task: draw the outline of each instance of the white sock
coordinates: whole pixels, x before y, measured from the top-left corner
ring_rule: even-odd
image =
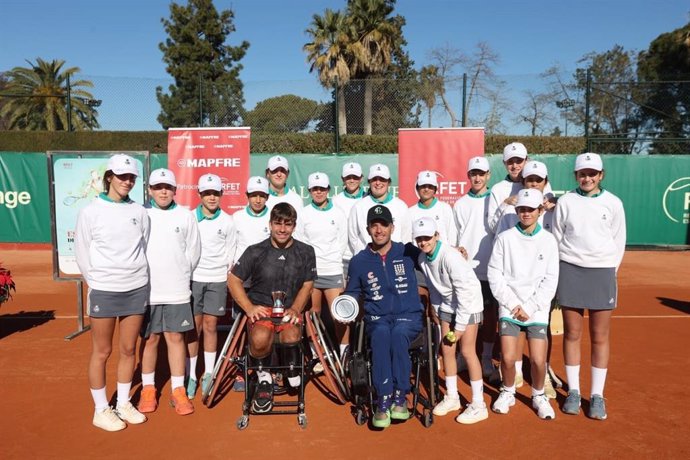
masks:
[[[447,393],[446,393],[449,398],[453,398],[455,399],[459,398],[459,395],[457,387],[457,376],[449,376],[445,377],[445,381],[446,385]]]
[[[92,397],[94,402],[95,408],[95,412],[99,412],[104,410],[109,407],[109,403],[106,392],[106,387],[98,389],[90,389]]]
[[[155,370],[154,372],[148,373],[142,373],[142,384],[143,386],[150,385],[154,385],[155,383]]]
[[[271,383],[273,382],[271,373],[266,371],[257,371],[257,378],[258,382],[263,382],[265,381]]]
[[[209,374],[213,372],[213,369],[215,365],[216,356],[217,352],[204,352],[204,373]]]
[[[184,375],[180,375],[182,376],[171,376],[171,389],[174,390],[179,387],[183,387],[184,385]]]
[[[131,389],[131,381],[127,383],[123,383],[119,382],[117,384],[117,404],[118,406],[126,404],[130,398],[129,394]]]
[[[198,355],[186,359],[187,360],[188,374],[191,380],[198,380],[196,372],[197,366]]]
[[[520,374],[521,375],[523,374],[522,367],[523,361],[521,360],[515,362],[515,366],[516,374]]]
[[[491,361],[493,354],[493,349],[494,343],[492,342],[483,342],[482,355],[482,360],[486,362],[487,361]]]
[[[576,391],[580,392],[580,384],[579,379],[580,369],[580,365],[565,365],[566,376],[567,378],[569,391]]]
[[[598,395],[603,397],[603,393],[606,379],[607,372],[607,368],[599,368],[592,366],[591,369],[591,395]]]
[[[300,376],[296,376],[294,377],[288,377],[288,381],[291,387],[295,388],[300,386],[301,382],[301,378]]]
[[[503,390],[507,391],[507,392],[512,394],[514,395],[516,391],[515,385],[509,387],[504,385],[503,388]]]
[[[532,397],[544,395],[544,390],[543,388],[539,390],[532,388]]]
[[[474,381],[470,381],[472,393],[472,402],[473,404],[477,403],[484,404],[483,393],[483,379]]]

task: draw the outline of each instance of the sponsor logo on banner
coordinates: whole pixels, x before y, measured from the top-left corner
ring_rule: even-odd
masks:
[[[674,222],[686,224],[690,223],[690,177],[682,177],[671,182],[666,188],[663,195],[662,202],[664,212],[667,218]]]
[[[424,170],[429,170],[437,173],[438,185],[436,195],[437,199],[451,205],[469,191],[470,187],[467,177],[467,165],[470,158],[484,154],[484,128],[440,128],[438,129],[399,129],[398,134],[398,157],[399,165],[398,169],[399,197],[409,205],[414,205],[418,200],[415,186],[418,173]]]
[[[193,208],[199,204],[198,187],[197,183],[200,176],[207,173],[215,174],[221,178],[223,194],[220,207],[229,213],[246,206],[246,198],[243,192],[243,188],[249,176],[250,169],[249,154],[250,128],[170,128],[168,138],[168,166],[175,174],[178,182],[176,200],[180,204]]]

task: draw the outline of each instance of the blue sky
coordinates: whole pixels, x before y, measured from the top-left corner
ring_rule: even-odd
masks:
[[[591,51],[605,51],[617,43],[628,49],[643,50],[658,35],[682,26],[689,21],[690,3],[678,0],[609,0],[587,1],[501,0],[486,2],[438,0],[398,0],[396,12],[406,18],[407,24],[403,31],[408,43],[408,50],[417,68],[428,63],[429,50],[447,44],[468,51],[479,41],[488,42],[501,58],[495,71],[511,85],[519,86],[557,62],[572,71],[580,57]],[[149,86],[166,85],[168,77],[157,45],[166,38],[160,19],[169,15],[168,0],[72,0],[68,2],[49,0],[2,0],[3,23],[0,32],[0,71],[26,65],[25,59],[65,59],[68,66],[80,66],[82,76],[93,80],[105,92],[93,91],[104,103],[100,110],[104,128],[127,129],[120,118],[134,110],[157,112],[154,96],[152,105]],[[229,37],[229,44],[236,44],[246,39],[251,45],[242,63],[244,67],[241,76],[247,87],[247,108],[270,93],[284,94],[291,87],[296,94],[309,93],[318,99],[320,94],[315,76],[309,73],[302,46],[307,40],[305,32],[314,13],[322,13],[326,8],[343,9],[346,0],[216,0],[217,9],[234,9],[236,32]],[[133,99],[124,109],[119,103],[116,116],[115,99],[123,87]],[[144,91],[147,96],[137,97],[137,91]]]

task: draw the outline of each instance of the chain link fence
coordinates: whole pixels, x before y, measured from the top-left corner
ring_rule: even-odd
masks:
[[[396,135],[398,128],[480,126],[489,134],[516,136],[586,136],[588,150],[604,153],[686,153],[690,151],[690,82],[594,82],[588,79],[587,84],[579,87],[568,70],[546,74],[498,75],[487,81],[460,76],[447,77],[444,84],[431,85],[415,80],[391,80],[381,79],[351,80],[345,83],[340,93],[324,87],[311,75],[309,79],[286,81],[245,81],[241,92],[212,85],[200,78],[193,90],[194,97],[168,117],[163,116],[157,93],[171,95],[172,79],[126,78],[80,75],[78,79],[91,81],[93,99],[84,102],[96,113],[100,131],[159,131],[168,126],[251,126],[253,132],[265,134],[300,133],[333,133],[336,152],[339,136],[350,134]],[[65,90],[59,97],[68,104]],[[0,96],[0,107],[9,99]],[[0,130],[7,128],[0,119]]]

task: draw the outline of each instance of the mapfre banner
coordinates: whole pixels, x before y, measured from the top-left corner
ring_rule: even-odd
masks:
[[[246,127],[238,128],[227,127],[223,128],[169,128],[168,133],[168,168],[175,173],[177,184],[176,202],[192,209],[200,203],[198,192],[198,178],[204,174],[209,173],[218,175],[221,179],[223,187],[223,196],[221,200],[221,208],[229,213],[246,205],[246,197],[243,192],[249,177],[250,167],[249,157],[250,147],[250,128]]]
[[[420,171],[429,170],[437,172],[439,185],[436,196],[439,200],[444,201],[451,205],[470,190],[467,177],[467,161],[474,156],[480,156],[484,154],[484,128],[439,128],[437,129],[398,129],[398,147],[399,197],[409,205],[415,204],[418,200],[415,188],[417,175]]]

